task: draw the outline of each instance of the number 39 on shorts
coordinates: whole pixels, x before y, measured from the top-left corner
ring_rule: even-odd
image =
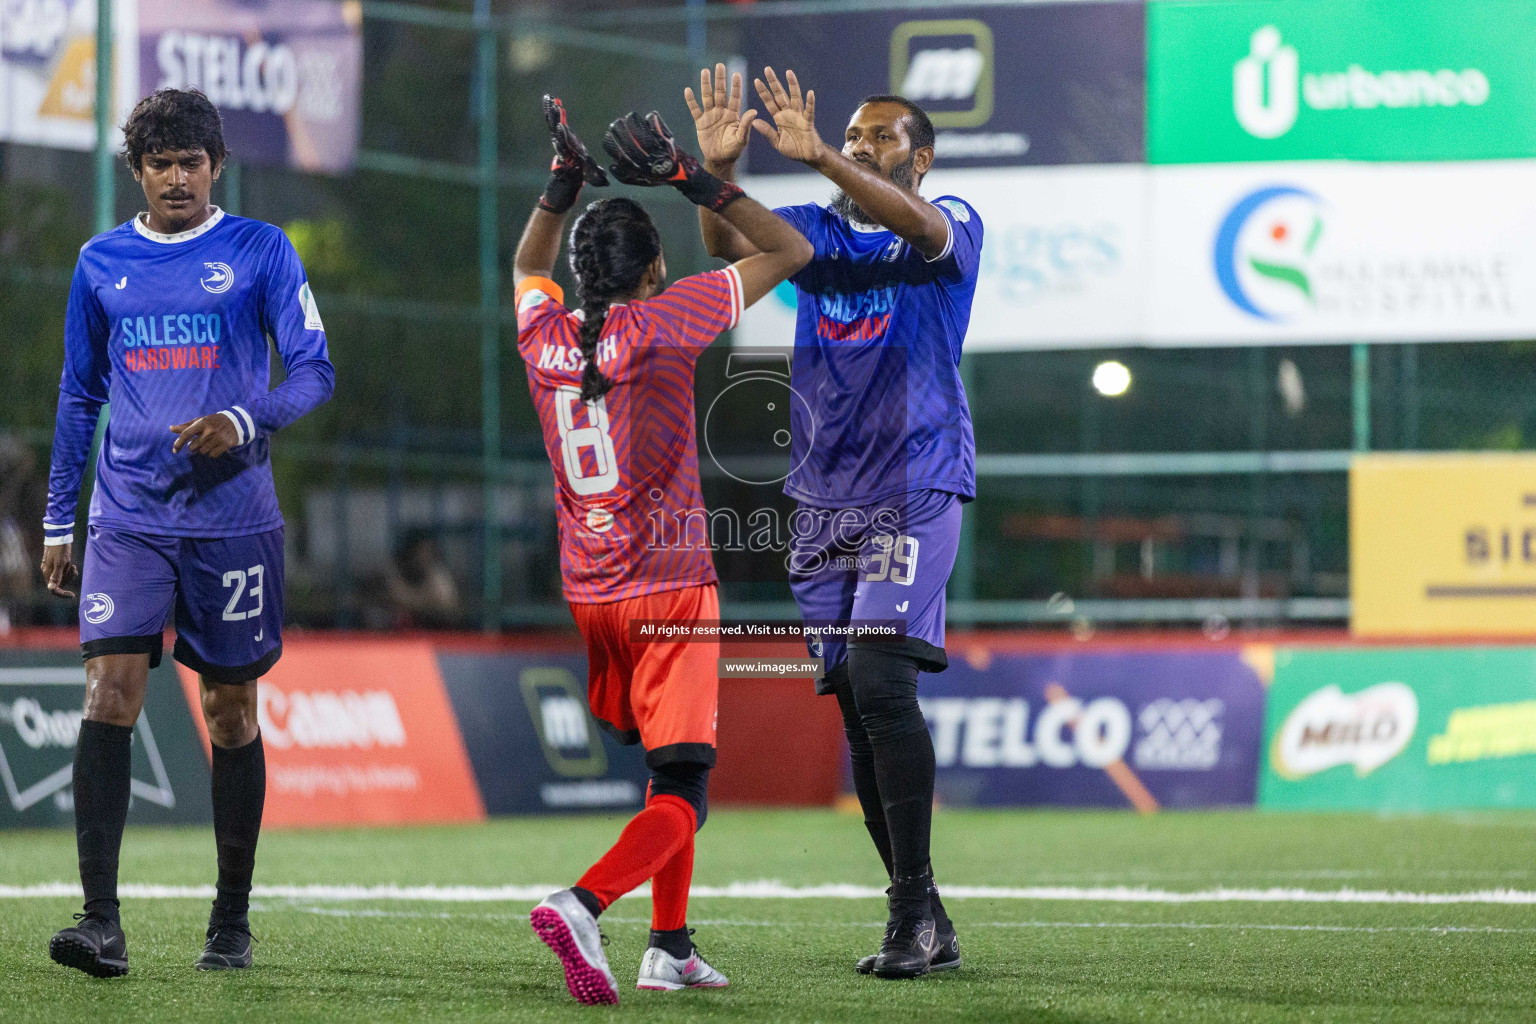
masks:
[[[555,400],[564,471],[572,491],[577,495],[590,496],[612,490],[620,481],[613,440],[609,432],[609,419],[604,396],[591,403],[582,403],[579,388],[566,385],[556,388]],[[597,469],[593,474],[585,475],[580,452],[585,448],[590,450]],[[584,404],[590,426],[575,427],[574,408]]]

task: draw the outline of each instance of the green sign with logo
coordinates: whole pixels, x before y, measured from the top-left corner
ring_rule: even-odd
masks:
[[[1259,785],[1260,805],[1281,808],[1348,808],[1405,811],[1451,808],[1536,807],[1536,647],[1405,647],[1401,648],[1278,649],[1266,710],[1264,766]]]
[[[73,826],[73,762],[81,719],[86,673],[77,650],[0,650],[0,828]],[[171,660],[167,657],[151,674],[144,709],[132,733],[129,824],[210,822],[211,802],[208,762]]]
[[[1333,159],[1428,161],[1536,157],[1536,0],[1174,0],[1155,0],[1148,7],[1148,153],[1152,164]]]

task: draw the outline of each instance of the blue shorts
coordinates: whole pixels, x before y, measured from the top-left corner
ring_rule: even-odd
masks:
[[[267,672],[281,655],[284,583],[283,529],[237,537],[207,539],[160,536],[92,525],[89,529],[82,571],[80,617],[82,655],[86,659],[108,654],[148,653],[152,668],[161,662],[163,632],[173,615],[177,634],[173,657],[215,683],[250,682]]]
[[[939,672],[948,666],[944,648],[946,587],[958,551],[962,506],[956,494],[926,489],[868,505],[834,510],[800,504],[791,522],[790,586],[804,620],[904,622],[906,639],[896,644],[871,641],[871,646],[912,656],[924,671]],[[828,672],[847,658],[847,643],[839,639],[808,643],[811,656],[823,658]]]

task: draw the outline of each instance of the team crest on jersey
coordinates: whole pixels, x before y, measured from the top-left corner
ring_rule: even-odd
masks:
[[[233,272],[230,266],[221,262],[205,262],[204,266],[208,272],[201,278],[200,283],[207,292],[214,294],[220,294],[229,290],[233,283]]]
[[[612,513],[605,509],[595,508],[588,511],[586,517],[586,524],[588,528],[596,532],[605,532],[612,528],[614,521]]]
[[[887,246],[882,256],[882,260],[886,262],[894,262],[898,260],[903,250],[904,244],[903,240],[899,238],[894,238]]]
[[[305,330],[325,330],[311,289],[307,282],[302,283],[298,291],[298,297],[305,316]]]
[[[956,200],[941,200],[936,204],[948,210],[959,223],[967,223],[970,219],[970,212],[967,208],[964,203]]]
[[[93,593],[86,596],[81,615],[87,622],[93,625],[102,623],[110,619],[115,609],[112,599],[104,593]]]

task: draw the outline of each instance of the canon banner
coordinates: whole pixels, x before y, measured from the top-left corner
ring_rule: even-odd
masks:
[[[268,788],[264,823],[273,826],[295,826],[474,821],[485,815],[458,725],[445,693],[433,649],[425,643],[409,643],[309,640],[286,644],[282,659],[258,684],[258,713],[267,764]],[[199,707],[197,674],[179,665],[187,702]],[[209,740],[200,714],[195,720],[205,745]]]
[[[974,663],[957,657],[946,672],[923,678],[921,703],[934,740],[940,801],[955,805],[1078,805],[1139,808],[1224,806],[1254,803],[1263,708],[1261,672],[1266,670],[1267,649],[1254,652],[1170,650],[989,656]]]
[[[1453,808],[1536,807],[1536,648],[1463,646],[1362,649],[1290,649],[1277,652],[1266,723],[1266,765],[1259,790],[1265,807],[1377,810],[1406,812]]]
[[[201,89],[221,109],[232,158],[255,164],[288,166],[309,171],[339,172],[354,164],[359,135],[361,63],[361,5],[320,0],[140,0],[140,87],[145,94],[164,87]]]
[[[816,90],[817,125],[823,138],[838,145],[846,122],[865,96],[898,93],[924,106],[936,127],[936,153],[941,166],[959,167],[1136,162],[1143,158],[1144,64],[1144,14],[1141,2],[1034,3],[1018,6],[937,5],[927,10],[866,11],[748,19],[744,32],[749,100],[758,105],[749,81],[770,65],[780,74],[795,69],[803,88]],[[805,168],[782,157],[755,132],[747,158],[754,174],[799,173]]]

